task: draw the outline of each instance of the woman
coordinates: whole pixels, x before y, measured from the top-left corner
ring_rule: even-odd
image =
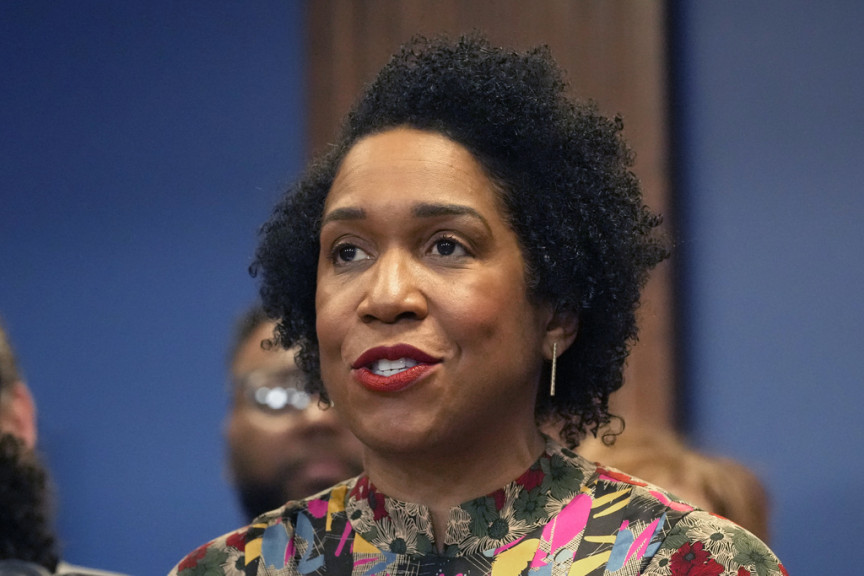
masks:
[[[538,423],[563,420],[562,437],[571,445],[608,423],[607,397],[621,385],[623,363],[636,332],[634,312],[648,270],[666,255],[654,232],[660,220],[644,207],[618,124],[566,99],[561,75],[544,49],[521,54],[495,49],[479,38],[455,42],[415,40],[386,66],[349,115],[340,141],[278,206],[264,229],[254,268],[262,275],[262,296],[269,315],[281,319],[274,338],[284,347],[301,346],[298,362],[364,445],[364,475],[260,517],[250,526],[200,547],[175,568],[175,574],[512,574],[532,572],[553,574],[780,574],[779,562],[761,542],[730,522],[699,511],[656,488],[586,461],[539,433]]]

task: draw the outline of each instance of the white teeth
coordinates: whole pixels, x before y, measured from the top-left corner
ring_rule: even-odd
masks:
[[[370,369],[374,374],[382,376],[391,376],[395,374],[417,365],[418,362],[409,358],[401,358],[396,360],[389,360],[383,359],[376,361],[371,364]]]

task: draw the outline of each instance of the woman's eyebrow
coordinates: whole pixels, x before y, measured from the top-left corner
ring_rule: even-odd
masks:
[[[344,208],[338,208],[333,210],[324,217],[322,221],[322,226],[327,223],[333,221],[359,220],[366,218],[366,213],[362,208],[350,207],[346,207]]]
[[[478,212],[474,209],[468,206],[456,204],[422,203],[412,206],[412,216],[420,218],[431,218],[445,216],[468,216],[480,221],[487,230],[491,229],[486,219]],[[335,209],[328,213],[322,220],[322,226],[333,221],[339,221],[360,220],[366,218],[366,212],[362,208],[356,207],[344,207]]]
[[[412,214],[416,217],[422,218],[427,217],[454,216],[468,216],[479,220],[488,231],[490,227],[486,219],[478,212],[474,209],[468,206],[456,204],[420,203],[412,207]]]

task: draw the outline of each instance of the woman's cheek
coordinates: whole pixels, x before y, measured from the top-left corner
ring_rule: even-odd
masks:
[[[325,358],[331,361],[334,349],[338,350],[340,346],[341,336],[339,329],[340,322],[332,320],[330,316],[325,312],[319,312],[316,322],[316,327],[322,364],[322,371],[324,367],[323,364]]]

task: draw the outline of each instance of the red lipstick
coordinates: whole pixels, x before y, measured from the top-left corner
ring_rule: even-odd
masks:
[[[370,390],[380,392],[397,392],[410,387],[438,364],[440,360],[412,346],[405,344],[399,344],[394,346],[383,346],[370,349],[361,354],[352,365],[352,374],[359,383]],[[391,375],[381,375],[372,371],[373,365],[380,360],[394,361],[405,359],[416,362],[416,365],[406,368]]]

